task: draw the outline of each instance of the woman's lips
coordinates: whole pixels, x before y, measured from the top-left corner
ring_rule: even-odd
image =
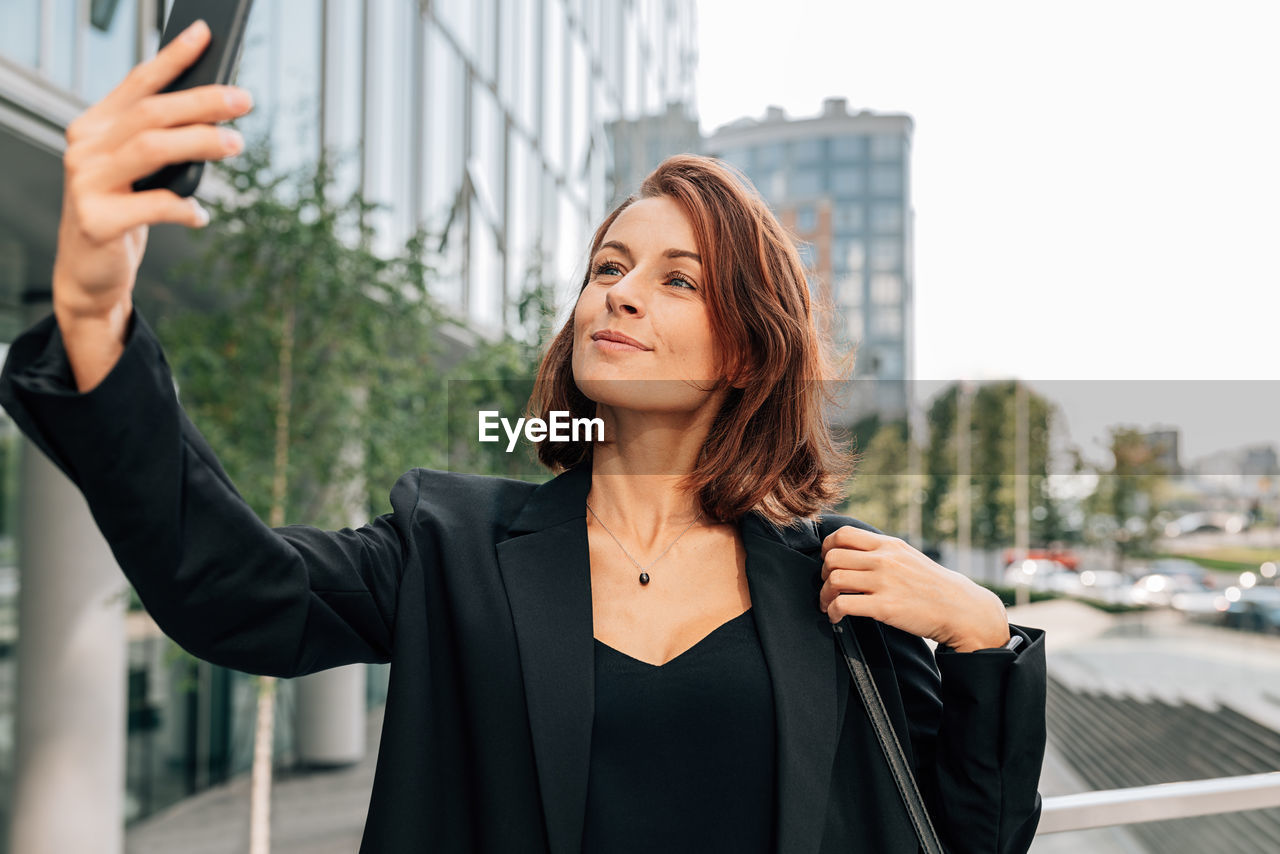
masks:
[[[593,341],[600,349],[608,351],[621,352],[648,352],[645,348],[639,347],[633,345],[604,338],[598,338]]]
[[[617,330],[609,329],[600,329],[591,335],[592,340],[601,346],[601,349],[612,351],[621,352],[637,350],[646,351],[651,349],[635,339]]]

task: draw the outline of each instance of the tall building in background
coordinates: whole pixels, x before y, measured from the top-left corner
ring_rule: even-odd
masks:
[[[608,208],[612,209],[637,190],[649,173],[668,156],[679,153],[702,153],[703,145],[698,119],[692,103],[670,102],[663,112],[631,119],[622,118],[608,124],[607,132],[613,156],[610,177],[611,192]]]
[[[258,0],[252,12],[236,83],[253,91],[257,109],[236,123],[250,136],[267,134],[278,168],[300,167],[328,148],[339,157],[336,190],[388,205],[375,222],[380,250],[391,251],[420,226],[435,234],[440,254],[436,294],[461,324],[484,336],[512,327],[514,303],[540,257],[539,278],[555,284],[563,306],[585,270],[588,241],[614,193],[607,126],[694,102],[696,47],[695,4],[686,0]],[[61,199],[64,135],[67,124],[118,84],[132,66],[154,55],[171,0],[7,0],[0,7],[0,349],[47,308]],[[144,621],[130,619],[129,647],[104,659],[104,667],[121,666],[119,743],[103,738],[102,753],[125,752],[128,781],[120,812],[137,819],[249,765],[252,721],[250,689],[240,676],[204,664],[182,672]],[[14,768],[14,655],[21,632],[16,619],[17,588],[68,584],[54,574],[18,566],[23,544],[68,541],[54,522],[30,515],[22,522],[15,508],[62,481],[53,469],[18,465],[20,440],[9,419],[0,414],[0,825],[7,825]],[[168,271],[197,250],[186,228],[153,228],[135,295],[158,313],[183,304],[183,292]],[[64,701],[115,708],[116,697],[96,698],[70,687]],[[288,714],[280,714],[278,743],[286,754],[292,745]],[[95,646],[108,652],[125,640],[108,631]],[[200,195],[227,191],[208,173]],[[384,683],[375,677],[369,684],[369,702],[378,702]],[[27,667],[30,679],[42,679],[43,667]]]
[[[814,294],[830,298],[837,312],[833,330],[843,346],[857,346],[854,380],[847,402],[846,420],[852,421],[873,411],[888,419],[907,415],[908,380],[913,377],[913,214],[910,204],[910,157],[913,123],[908,115],[849,111],[844,98],[829,98],[816,118],[789,119],[780,108],[770,106],[762,120],[743,118],[717,129],[704,143],[705,151],[739,167],[752,181],[782,221],[801,240],[801,252]]]

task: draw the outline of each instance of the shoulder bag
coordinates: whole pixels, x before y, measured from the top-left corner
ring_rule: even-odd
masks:
[[[861,648],[848,616],[832,626],[835,639],[873,726],[880,746],[892,773],[924,854],[945,854],[931,821],[903,750],[889,719],[878,690],[863,659]],[[820,543],[825,537],[818,524],[813,523]]]

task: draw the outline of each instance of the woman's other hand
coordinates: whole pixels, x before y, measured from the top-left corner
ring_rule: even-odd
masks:
[[[1002,646],[1010,637],[1006,612],[1000,597],[959,573],[941,566],[901,539],[846,525],[828,535],[822,543],[822,584],[818,603],[833,624],[847,615],[870,617],[921,637],[927,637],[961,652]]]
[[[160,50],[155,57],[134,67],[116,88],[69,124],[65,134],[68,144],[64,157],[64,194],[53,275],[53,304],[79,389],[93,388],[110,370],[121,351],[131,309],[131,296],[146,245],[150,223],[167,222],[202,227],[209,219],[196,202],[164,189],[133,192],[132,183],[170,164],[221,159],[241,152],[244,143],[234,130],[215,127],[214,123],[243,115],[253,107],[248,91],[231,86],[209,85],[171,93],[159,92],[199,57],[209,44],[210,28],[201,20]]]

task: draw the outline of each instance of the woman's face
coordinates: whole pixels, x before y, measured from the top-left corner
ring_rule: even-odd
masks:
[[[690,221],[676,202],[665,196],[635,201],[614,220],[590,264],[590,277],[575,306],[572,366],[576,383],[588,398],[608,406],[654,412],[691,412],[706,404],[719,364],[705,299],[704,278]],[[609,340],[608,335],[622,336],[634,343]]]

